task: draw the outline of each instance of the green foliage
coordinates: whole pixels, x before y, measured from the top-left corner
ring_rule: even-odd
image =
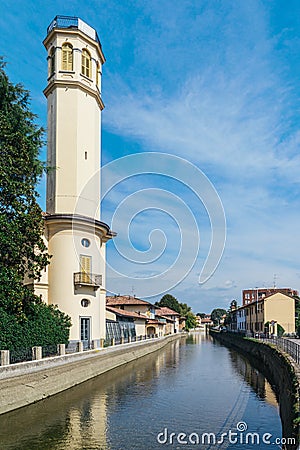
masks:
[[[215,325],[219,325],[221,317],[226,314],[226,310],[221,308],[215,308],[211,313],[211,318],[213,321]]]
[[[156,305],[162,307],[168,307],[178,313],[186,319],[185,328],[187,331],[191,329],[196,327],[197,324],[195,315],[192,313],[191,308],[185,303],[179,303],[177,299],[173,296],[170,294],[165,294],[159,302],[156,302]]]
[[[201,317],[201,319],[205,318],[206,314],[204,313],[199,313],[199,312],[195,315]]]
[[[233,310],[231,309],[236,309],[237,307],[237,301],[234,299],[233,299],[230,304],[230,309]]]
[[[46,267],[50,259],[42,237],[44,228],[42,213],[36,199],[38,195],[36,186],[44,171],[44,165],[39,159],[39,152],[43,143],[43,130],[34,123],[35,115],[29,110],[29,93],[20,85],[15,85],[10,82],[5,72],[5,64],[0,57],[0,312],[0,337],[2,348],[22,346],[29,342],[36,345],[43,341],[52,339],[52,343],[65,341],[70,326],[68,317],[54,309],[45,305],[35,296],[33,291],[23,285],[24,279],[28,278],[33,281],[39,279],[41,271]],[[59,321],[64,330],[62,334],[59,325]]]
[[[278,337],[282,337],[285,332],[285,329],[279,324],[277,324],[277,333]]]
[[[178,301],[175,297],[170,294],[165,294],[161,299],[160,301],[155,303],[157,306],[164,307],[168,307],[173,310],[177,312],[177,313],[181,313],[180,306],[179,302]]]
[[[60,311],[53,305],[47,305],[42,302],[36,304],[32,303],[30,307],[30,311],[26,317],[21,320],[16,316],[8,313],[4,308],[0,307],[0,348],[3,349],[15,350],[29,348],[36,345],[45,346],[52,344],[64,343],[67,344],[69,335],[70,318]]]
[[[29,296],[25,292],[22,283],[26,275],[33,279],[39,278],[41,270],[48,264],[49,260],[42,237],[43,231],[43,225],[42,212],[36,200],[37,194],[36,185],[43,173],[44,165],[38,160],[39,152],[42,145],[43,130],[34,123],[35,116],[29,111],[29,93],[20,85],[13,85],[9,80],[4,70],[5,65],[0,58],[0,287],[0,306],[7,308],[13,313],[20,315],[25,312],[26,306],[24,299]]]
[[[186,319],[185,328],[187,331],[196,327],[197,325],[197,323],[195,315],[191,312],[187,312],[185,316]]]

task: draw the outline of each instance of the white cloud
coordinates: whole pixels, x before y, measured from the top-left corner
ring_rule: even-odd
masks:
[[[177,5],[167,20],[158,8],[151,12],[153,34],[141,46],[136,35],[135,61],[126,76],[111,74],[109,80],[115,90],[109,90],[109,107],[104,118],[105,128],[140,144],[141,149],[169,152],[191,160],[208,174],[217,187],[225,208],[228,225],[228,235],[225,255],[213,279],[200,288],[197,283],[197,265],[185,281],[175,289],[189,303],[204,301],[208,305],[229,302],[233,298],[239,298],[241,289],[255,284],[272,283],[274,273],[280,273],[280,284],[297,287],[296,267],[300,243],[295,232],[299,218],[299,132],[292,127],[289,119],[295,102],[292,80],[288,80],[281,64],[282,55],[276,47],[282,36],[271,36],[268,13],[259,2],[244,2],[224,7],[221,16],[217,9],[206,4],[200,13],[191,1],[192,12]],[[138,62],[145,65],[144,78],[134,77],[134,70]],[[180,33],[188,23],[185,36]],[[142,24],[137,24],[138,31],[143,30]]]

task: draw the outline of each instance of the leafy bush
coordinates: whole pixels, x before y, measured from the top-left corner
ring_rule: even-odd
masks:
[[[0,349],[15,350],[29,348],[36,345],[45,346],[53,344],[68,343],[69,331],[71,324],[69,317],[57,309],[57,307],[52,305],[47,305],[42,302],[30,305],[30,310],[27,315],[20,320],[16,315],[10,314],[2,307],[0,307]]]
[[[282,337],[285,332],[284,328],[279,324],[277,324],[277,331],[278,337]]]

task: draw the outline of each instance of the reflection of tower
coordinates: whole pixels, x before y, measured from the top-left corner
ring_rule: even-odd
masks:
[[[107,448],[107,408],[108,400],[106,392],[98,392],[92,396],[91,391],[88,389],[88,398],[76,406],[69,409],[67,421],[68,423],[66,440],[69,450],[74,450],[80,448],[86,448],[87,442],[90,448],[96,448],[103,449]]]
[[[114,236],[108,226],[99,220],[100,184],[100,140],[101,112],[104,107],[101,97],[101,82],[102,66],[105,61],[100,42],[96,31],[78,18],[57,16],[48,28],[44,44],[48,52],[48,84],[44,92],[48,102],[48,162],[50,169],[47,178],[47,212],[45,216],[46,234],[49,254],[53,255],[48,270],[45,293],[48,297],[48,303],[57,304],[61,310],[70,315],[72,320],[71,341],[83,341],[98,340],[105,336],[105,243]]]

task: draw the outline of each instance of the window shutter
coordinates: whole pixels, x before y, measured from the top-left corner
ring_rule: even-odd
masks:
[[[90,78],[91,78],[91,57],[88,51],[84,49],[82,52],[82,74]]]
[[[62,45],[62,70],[68,71],[72,71],[73,69],[73,48],[71,44],[67,43]]]
[[[82,281],[87,283],[90,282],[91,268],[91,256],[85,256],[81,255],[80,258],[80,264],[82,275]]]

